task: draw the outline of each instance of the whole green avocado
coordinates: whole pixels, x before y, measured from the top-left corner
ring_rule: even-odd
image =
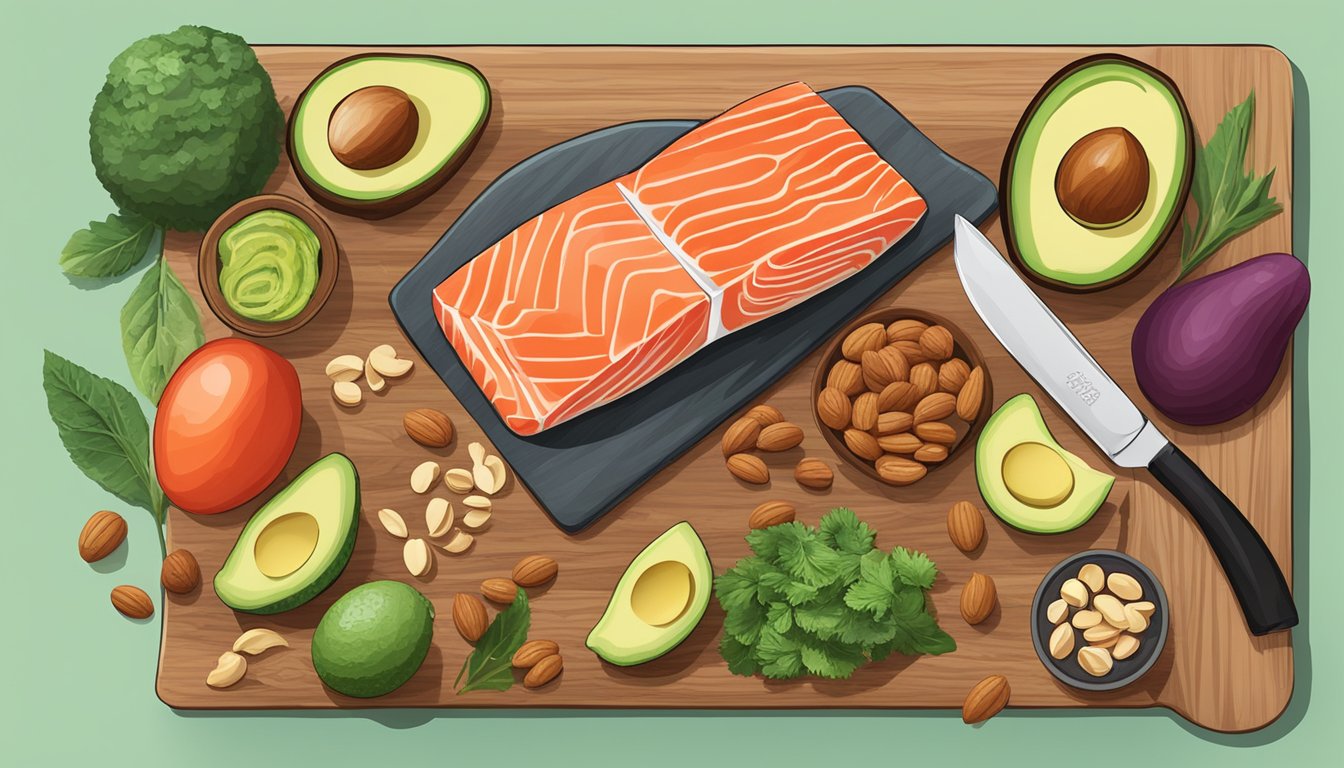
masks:
[[[183,26],[173,32],[150,36],[132,44],[111,62],[105,84],[96,97],[90,117],[90,150],[97,176],[118,206],[168,228],[182,230],[203,230],[231,204],[260,191],[279,159],[283,119],[270,78],[247,43],[239,36],[200,26]]]

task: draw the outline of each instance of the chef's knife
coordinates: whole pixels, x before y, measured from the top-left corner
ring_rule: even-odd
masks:
[[[1287,581],[1264,542],[1243,515],[1203,472],[1147,419],[1070,332],[1006,262],[994,246],[966,218],[955,217],[955,264],[966,294],[985,324],[1012,356],[1106,454],[1120,467],[1148,469],[1187,509],[1206,536],[1235,593],[1252,634],[1261,635],[1295,626],[1299,620]]]

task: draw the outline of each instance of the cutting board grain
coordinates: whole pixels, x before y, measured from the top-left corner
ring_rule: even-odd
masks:
[[[1106,507],[1082,529],[1053,538],[1021,534],[989,518],[986,544],[970,558],[953,548],[945,532],[945,511],[953,501],[978,495],[969,452],[910,489],[890,489],[835,461],[810,414],[809,389],[815,353],[762,396],[807,431],[802,447],[767,459],[774,478],[767,490],[745,486],[726,474],[715,431],[591,529],[570,537],[555,527],[523,490],[510,483],[498,500],[492,527],[465,557],[440,556],[428,577],[411,578],[401,563],[401,543],[381,530],[373,515],[381,507],[397,508],[419,530],[425,499],[409,491],[408,472],[427,457],[451,466],[468,464],[466,443],[483,438],[432,371],[423,366],[352,411],[334,403],[322,368],[330,357],[388,342],[413,355],[389,311],[387,292],[492,178],[530,154],[574,135],[626,120],[707,116],[773,85],[800,78],[818,89],[861,83],[879,92],[944,149],[996,180],[1011,130],[1039,85],[1063,64],[1102,49],[974,47],[456,47],[419,49],[472,62],[490,80],[495,111],[476,151],[446,187],[406,213],[377,223],[326,213],[343,249],[342,277],[329,304],[308,327],[265,343],[295,362],[303,387],[305,414],[298,449],[272,491],[327,451],[344,451],[361,470],[364,511],[354,558],[334,587],[304,607],[272,618],[235,614],[216,601],[208,581],[196,595],[167,596],[157,690],[164,702],[178,708],[320,708],[360,706],[802,708],[857,707],[958,707],[972,684],[992,672],[1009,676],[1016,707],[1166,707],[1211,730],[1242,731],[1263,727],[1283,712],[1294,685],[1290,634],[1251,638],[1212,554],[1191,520],[1148,477],[1122,470]],[[745,555],[746,514],[760,501],[787,499],[812,523],[830,506],[849,505],[878,530],[880,545],[925,549],[943,570],[932,596],[938,616],[960,647],[951,657],[888,660],[862,669],[849,681],[768,681],[730,676],[716,651],[723,616],[715,605],[683,645],[661,660],[626,670],[602,664],[582,644],[629,557],[664,529],[683,518],[696,525],[719,573]],[[1170,595],[1173,613],[1168,647],[1148,677],[1124,691],[1099,696],[1064,688],[1038,663],[1030,643],[1028,608],[1037,582],[1053,564],[1075,551],[1108,546],[1131,553],[1152,568]],[[1203,271],[1221,268],[1267,251],[1291,251],[1292,107],[1290,64],[1277,50],[1260,47],[1126,47],[1115,49],[1165,70],[1183,91],[1199,135],[1206,138],[1224,112],[1254,89],[1259,100],[1251,163],[1258,169],[1278,168],[1272,189],[1286,211],[1223,249]],[[310,667],[309,639],[322,613],[342,592],[373,578],[404,579],[429,595],[438,612],[433,646],[421,673],[396,693],[365,702],[323,689]],[[561,574],[551,586],[534,591],[532,636],[557,640],[567,661],[561,679],[544,689],[455,696],[451,683],[469,649],[452,628],[449,607],[453,593],[474,590],[485,577],[506,575],[517,558],[535,551],[558,559]],[[1286,362],[1271,391],[1250,414],[1209,430],[1160,424],[1243,509],[1291,575],[1291,366]],[[1152,265],[1118,288],[1082,297],[1042,290],[1043,297],[1141,406],[1128,351],[1132,325],[1175,275],[1177,243],[1172,242]],[[996,402],[1037,389],[978,321],[957,284],[948,246],[876,303],[934,310],[949,317],[978,343],[988,362]],[[213,517],[170,514],[170,546],[193,550],[208,577],[222,562],[255,504]],[[209,690],[204,677],[241,629],[275,627],[294,645],[254,660],[244,681],[226,691]],[[356,47],[258,47],[286,111],[312,75]],[[442,408],[454,418],[459,434],[450,448],[432,452],[409,441],[400,426],[402,412],[422,405]],[[971,628],[958,617],[957,592],[974,570],[995,577],[1002,606],[987,622]],[[791,480],[791,465],[805,455],[836,465],[836,485],[826,493],[804,491]],[[194,259],[200,235],[173,232],[166,243],[171,264],[199,301]],[[1043,396],[1046,421],[1065,447],[1101,467],[1106,461]],[[284,162],[266,189],[308,199]],[[205,313],[207,336],[227,336],[227,328]],[[1002,246],[997,218],[983,228]]]

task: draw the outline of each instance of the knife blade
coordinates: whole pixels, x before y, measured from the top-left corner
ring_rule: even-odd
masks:
[[[1189,512],[1205,534],[1238,599],[1252,633],[1258,635],[1295,626],[1299,620],[1285,578],[1261,537],[1224,493],[1150,421],[976,227],[960,216],[955,217],[954,263],[968,299],[989,330],[1020,365],[1102,451],[1119,467],[1147,468]]]

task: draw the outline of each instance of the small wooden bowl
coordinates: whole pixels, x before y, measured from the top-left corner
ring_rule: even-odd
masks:
[[[865,461],[850,450],[844,441],[842,433],[827,426],[820,417],[817,406],[819,394],[826,384],[831,367],[843,357],[841,349],[843,342],[854,329],[869,323],[879,323],[885,326],[902,319],[912,319],[946,328],[951,333],[954,343],[953,356],[964,360],[972,370],[979,366],[984,372],[984,390],[979,411],[967,430],[949,450],[947,458],[940,462],[926,465],[929,475],[946,465],[969,444],[973,444],[980,429],[991,414],[993,398],[990,373],[978,349],[970,339],[953,324],[937,314],[925,311],[898,307],[889,307],[868,312],[858,317],[837,334],[825,349],[815,372],[812,387],[812,411],[819,430],[833,451],[842,459],[869,477],[886,484],[895,486],[878,473],[873,463]],[[908,485],[918,485],[918,480]]]
[[[319,214],[299,201],[287,196],[275,194],[262,194],[243,200],[223,212],[209,228],[201,244],[198,259],[198,274],[203,295],[212,312],[223,322],[236,331],[255,337],[273,337],[289,333],[303,326],[317,314],[333,293],[339,270],[339,256],[337,242],[329,226]],[[223,296],[219,282],[220,262],[217,245],[224,231],[245,217],[262,210],[280,210],[296,216],[312,229],[319,242],[319,276],[312,295],[303,310],[292,318],[278,322],[263,322],[241,316],[233,310]]]

